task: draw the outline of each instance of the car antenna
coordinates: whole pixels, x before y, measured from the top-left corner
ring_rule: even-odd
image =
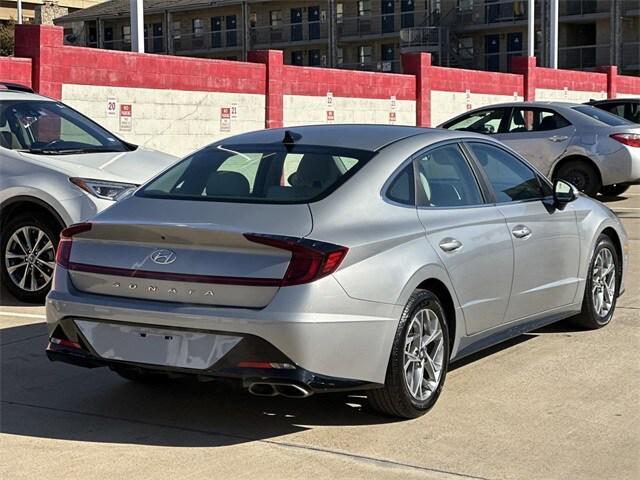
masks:
[[[288,151],[289,151],[291,147],[295,144],[295,141],[300,139],[301,135],[292,132],[286,129],[285,134],[282,142],[286,147]]]

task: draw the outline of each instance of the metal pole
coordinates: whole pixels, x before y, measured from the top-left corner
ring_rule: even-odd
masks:
[[[130,0],[131,31],[131,51],[135,52],[144,53],[144,23],[143,0]]]
[[[528,0],[528,33],[527,56],[530,57],[536,56],[535,55],[535,0]]]
[[[558,65],[558,0],[550,0],[550,42],[549,63],[549,67],[552,68],[557,69]]]
[[[18,24],[22,24],[22,0],[17,0],[17,22]]]

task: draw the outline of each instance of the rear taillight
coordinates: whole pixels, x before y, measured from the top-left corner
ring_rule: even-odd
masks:
[[[68,269],[72,245],[72,237],[80,233],[90,231],[92,227],[92,223],[81,223],[72,225],[61,232],[56,255],[56,264]]]
[[[289,251],[293,254],[284,277],[280,282],[281,286],[297,285],[311,282],[335,272],[346,256],[349,248],[328,243],[299,238],[270,235],[256,234],[243,234],[250,241]]]
[[[610,135],[612,138],[625,145],[635,147],[640,147],[640,134],[632,133],[617,133]]]

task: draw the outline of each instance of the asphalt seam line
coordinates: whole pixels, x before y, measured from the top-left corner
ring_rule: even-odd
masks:
[[[14,406],[46,410],[62,413],[99,418],[105,420],[112,420],[148,426],[168,429],[200,434],[239,439],[245,441],[252,441],[287,448],[294,448],[302,450],[306,450],[338,456],[377,464],[394,468],[406,468],[448,476],[453,479],[490,480],[486,477],[481,477],[432,468],[419,466],[385,459],[379,459],[364,455],[354,454],[316,447],[284,442],[256,438],[252,437],[186,427],[149,422],[141,420],[123,418],[107,415],[94,413],[84,412],[12,401],[6,400],[2,400],[0,403]]]

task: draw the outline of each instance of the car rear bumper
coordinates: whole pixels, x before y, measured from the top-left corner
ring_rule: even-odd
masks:
[[[383,384],[392,344],[402,307],[394,305],[351,299],[331,276],[310,284],[281,288],[272,302],[263,309],[226,308],[134,299],[85,293],[75,289],[65,269],[58,266],[55,275],[54,287],[47,298],[46,308],[48,328],[51,336],[60,327],[70,340],[78,341],[78,332],[73,320],[82,319],[120,325],[137,325],[149,328],[174,329],[233,335],[244,338],[256,338],[271,346],[273,355],[265,355],[261,358],[248,358],[240,361],[282,362],[293,364],[298,370],[315,378],[332,378],[362,385],[369,383]],[[89,355],[71,352],[57,352],[49,354],[52,359],[111,366],[114,360],[102,358],[89,350]],[[244,379],[249,372],[222,371],[215,365],[215,371],[200,370],[187,372],[213,376],[239,375]],[[151,366],[169,371],[176,368],[168,366]],[[227,356],[236,352],[236,346]]]
[[[631,185],[640,184],[640,148],[623,146],[624,147],[603,157],[599,163],[603,185]]]

